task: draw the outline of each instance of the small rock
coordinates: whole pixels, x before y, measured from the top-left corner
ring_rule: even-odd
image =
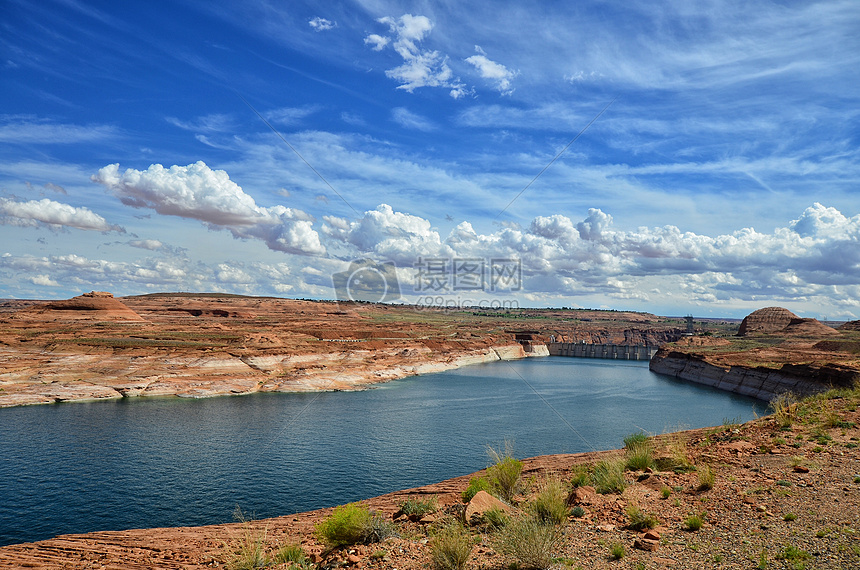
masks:
[[[355,554],[351,554],[347,556],[347,562],[350,564],[356,564],[361,561],[361,558]]]
[[[646,539],[636,539],[634,542],[634,548],[645,551],[656,551],[659,545],[659,541]]]
[[[600,531],[606,532],[610,532],[614,531],[616,527],[614,525],[606,524],[604,525],[598,525],[596,528]]]
[[[420,518],[419,522],[422,524],[431,524],[436,522],[437,521],[437,517],[433,514],[427,514]]]
[[[645,539],[659,541],[661,537],[658,531],[652,529],[647,531],[646,531],[643,537]]]
[[[593,504],[597,498],[597,494],[593,486],[581,486],[573,489],[569,494],[567,500],[568,507],[579,504]]]
[[[766,506],[762,505],[758,505],[756,508],[757,511],[763,513],[767,511],[767,510]]]
[[[801,473],[807,473],[811,470],[807,467],[802,465],[797,465],[793,467],[794,472]]]

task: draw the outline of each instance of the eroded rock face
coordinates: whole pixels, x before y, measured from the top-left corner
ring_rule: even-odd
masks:
[[[860,331],[860,320],[850,321],[845,323],[839,327],[839,330],[848,331]]]
[[[76,319],[106,321],[123,321],[144,322],[142,317],[108,292],[93,291],[67,300],[54,301],[46,304],[26,308],[15,314],[17,318],[42,320],[67,319]]]
[[[746,336],[752,334],[764,334],[777,332],[783,330],[791,323],[793,319],[799,319],[799,317],[787,309],[780,307],[767,307],[755,311],[743,319],[737,334],[739,336]]]
[[[793,335],[815,336],[830,335],[837,335],[840,333],[835,329],[826,325],[813,318],[797,318],[791,320],[789,324],[781,331],[782,334]]]

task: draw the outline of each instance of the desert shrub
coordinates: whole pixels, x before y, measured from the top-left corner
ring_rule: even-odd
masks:
[[[530,506],[536,518],[542,523],[560,525],[566,522],[569,511],[567,504],[567,490],[560,479],[551,478],[546,481],[541,489],[533,500]]]
[[[469,484],[466,490],[462,492],[461,497],[464,502],[469,502],[480,490],[489,491],[490,487],[488,480],[484,477],[474,477],[470,479]]]
[[[625,460],[621,459],[616,460],[607,460],[599,461],[594,467],[591,474],[591,479],[596,491],[601,494],[616,493],[621,493],[627,486],[624,477]]]
[[[769,405],[773,411],[773,415],[778,426],[786,428],[791,426],[797,419],[797,401],[794,395],[790,392],[786,392],[778,395],[770,401]]]
[[[791,560],[808,560],[811,556],[809,553],[796,547],[792,545],[788,545],[776,558],[778,559]]]
[[[414,516],[421,517],[427,514],[433,513],[438,510],[438,501],[436,496],[431,496],[424,499],[413,498],[411,497],[404,501],[398,504],[400,512],[408,516]]]
[[[712,489],[715,484],[715,480],[716,476],[714,471],[709,464],[703,464],[697,467],[698,481],[699,482],[698,489],[702,491]]]
[[[490,491],[506,501],[512,501],[518,490],[523,464],[512,456],[512,446],[505,441],[505,450],[500,451],[488,446],[488,454],[493,463],[486,471]]]
[[[486,511],[483,516],[484,521],[492,528],[499,529],[506,525],[509,519],[509,518],[506,512],[496,507],[492,507]]]
[[[689,531],[697,531],[701,529],[704,523],[704,521],[702,517],[698,515],[691,515],[685,520],[684,524],[684,528]]]
[[[614,542],[610,547],[610,554],[611,558],[615,560],[619,560],[625,556],[626,552],[623,544],[619,542]]]
[[[372,512],[370,518],[363,542],[368,543],[382,542],[388,538],[398,536],[398,528],[396,524],[387,518],[382,513],[376,512]]]
[[[653,466],[654,462],[654,451],[652,442],[644,432],[640,432],[631,434],[624,438],[624,445],[626,457],[626,467],[635,470],[643,470]]]
[[[591,484],[591,473],[589,467],[586,465],[578,465],[573,468],[571,479],[571,484],[573,488],[586,486]]]
[[[783,518],[784,521],[789,522],[793,521],[797,519],[797,515],[793,513],[789,512],[784,515]]]
[[[654,528],[659,524],[659,520],[654,516],[646,512],[636,505],[629,505],[626,510],[629,522],[628,527],[634,530],[642,530]]]
[[[371,532],[373,516],[367,508],[357,503],[351,503],[343,506],[336,507],[330,516],[319,523],[315,527],[315,534],[318,539],[331,549],[366,542]]]
[[[278,551],[274,558],[274,563],[281,564],[292,563],[301,566],[305,566],[308,564],[308,560],[303,550],[300,545],[283,545]]]
[[[265,551],[266,537],[266,529],[253,529],[249,523],[246,523],[242,533],[237,542],[226,557],[226,565],[227,570],[252,570],[265,567],[270,564],[270,560]]]
[[[472,550],[474,543],[468,531],[460,523],[452,522],[440,529],[432,539],[431,552],[431,558],[434,567],[440,570],[461,570],[465,567]]]
[[[580,518],[584,516],[585,515],[585,511],[583,507],[579,506],[575,506],[571,511],[571,515],[576,518]]]
[[[661,497],[664,499],[668,499],[670,495],[671,497],[672,491],[672,489],[667,486],[664,486],[661,490]]]
[[[506,526],[502,528],[493,540],[495,547],[501,554],[513,558],[517,563],[529,568],[544,569],[548,568],[553,564],[554,552],[560,543],[562,536],[560,529],[553,525],[544,524],[532,517],[523,517],[510,520]]]

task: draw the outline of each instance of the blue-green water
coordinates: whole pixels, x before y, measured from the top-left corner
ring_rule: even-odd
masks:
[[[653,433],[720,424],[727,418],[752,419],[756,401],[650,373],[646,363],[552,357],[472,366],[444,373],[402,379],[367,391],[306,394],[265,394],[197,400],[171,398],[141,399],[0,409],[0,545],[48,538],[58,534],[146,527],[197,525],[228,522],[236,505],[260,518],[330,506],[470,473],[487,466],[486,446],[513,440],[517,457],[618,448],[624,436],[641,429]]]

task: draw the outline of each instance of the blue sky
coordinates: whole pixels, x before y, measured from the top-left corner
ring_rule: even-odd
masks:
[[[601,307],[704,316],[742,316],[757,308],[780,304],[806,317],[860,319],[860,35],[860,5],[855,0],[812,2],[386,2],[146,1],[110,2],[0,0],[0,298],[64,298],[94,289],[125,295],[161,291],[205,291],[333,299],[332,274],[350,270],[356,258],[395,265],[403,301],[462,303],[472,301],[517,303],[521,306]],[[484,271],[483,290],[453,289],[464,261]],[[515,263],[522,277],[493,288],[490,269],[497,260]],[[437,280],[423,280],[434,266]]]

